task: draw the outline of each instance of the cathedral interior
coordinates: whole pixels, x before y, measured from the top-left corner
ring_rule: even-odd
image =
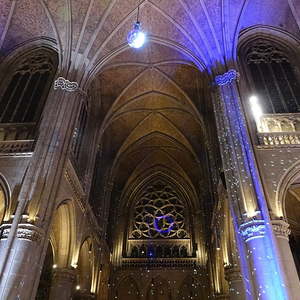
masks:
[[[300,300],[300,0],[0,0],[0,300],[67,300],[71,299],[124,300],[203,300],[207,299],[240,300]]]

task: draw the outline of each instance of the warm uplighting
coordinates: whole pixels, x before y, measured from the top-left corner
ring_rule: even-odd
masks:
[[[259,103],[258,97],[253,95],[253,96],[250,97],[249,100],[251,107],[252,112],[256,122],[259,123],[260,119],[260,118],[263,114],[261,107]]]

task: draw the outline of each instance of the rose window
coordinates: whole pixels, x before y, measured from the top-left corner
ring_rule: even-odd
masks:
[[[146,188],[134,208],[134,221],[132,233],[132,238],[137,239],[143,239],[168,238],[179,239],[188,238],[185,221],[184,206],[175,190],[171,186],[160,180],[155,182]]]

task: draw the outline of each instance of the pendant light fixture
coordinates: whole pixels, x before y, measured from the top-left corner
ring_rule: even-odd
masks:
[[[139,48],[143,46],[146,40],[146,36],[144,32],[141,29],[141,24],[139,20],[139,14],[140,4],[140,0],[139,1],[137,15],[137,19],[133,26],[133,30],[128,33],[127,39],[129,46],[133,48]]]

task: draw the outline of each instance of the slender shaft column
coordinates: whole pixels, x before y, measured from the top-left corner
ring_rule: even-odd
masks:
[[[273,220],[272,223],[274,232],[277,239],[280,254],[280,258],[282,261],[282,265],[285,273],[287,277],[287,281],[288,287],[292,292],[293,295],[297,295],[299,291],[299,278],[290,246],[289,241],[289,237],[290,233],[289,224],[282,220]]]
[[[72,269],[62,268],[56,268],[58,269],[54,269],[53,273],[52,282],[50,293],[50,300],[67,300],[71,299],[72,295],[73,295],[75,290],[76,274],[76,270]]]
[[[237,236],[237,244],[240,255],[240,263],[246,290],[245,295],[246,299],[275,300],[297,299],[300,294],[300,286],[299,281],[293,290],[288,284],[289,275],[285,274],[290,270],[285,270],[282,265],[278,243],[273,230],[267,204],[261,184],[260,178],[252,148],[242,107],[240,101],[237,83],[238,74],[235,70],[231,70],[224,74],[216,77],[216,82],[218,86],[218,97],[214,105],[215,110],[222,157],[231,212],[235,225],[235,231],[239,233]]]
[[[245,298],[245,293],[243,281],[240,270],[237,266],[228,266],[226,267],[225,268],[225,278],[227,281],[229,285],[229,299],[232,300],[244,300]]]
[[[52,215],[54,210],[56,197],[66,161],[71,140],[78,112],[81,104],[80,100],[81,96],[78,92],[69,93],[77,88],[75,84],[65,80],[64,82],[60,79],[60,85],[61,89],[55,90],[51,89],[44,111],[42,121],[39,130],[39,136],[33,154],[26,172],[18,198],[18,204],[14,218],[6,239],[4,247],[1,248],[0,259],[0,299],[15,299],[30,300],[35,298],[38,282],[46,252]],[[32,238],[24,237],[24,231],[22,217],[24,215],[28,215],[27,221],[31,227],[24,229]]]

